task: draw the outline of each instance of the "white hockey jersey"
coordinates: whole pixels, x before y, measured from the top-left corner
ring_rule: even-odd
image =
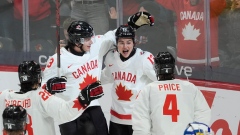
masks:
[[[65,101],[62,99],[50,94],[50,93],[43,89],[36,89],[38,90],[33,90],[23,94],[18,94],[16,93],[12,90],[5,90],[1,92],[0,93],[0,106],[1,114],[5,108],[10,105],[20,105],[26,109],[28,115],[27,116],[27,134],[25,135],[55,135],[54,119],[58,120],[59,122],[64,123],[71,121],[74,117],[81,115],[83,111],[84,111],[82,106],[77,99],[78,94],[76,95],[75,96],[75,100],[71,101]],[[1,131],[3,128],[3,121],[1,116],[0,118],[0,123],[1,121],[0,127]]]
[[[109,83],[113,82],[112,92],[111,120],[113,122],[126,125],[130,125],[132,124],[131,119],[132,110],[134,103],[135,100],[140,90],[148,83],[157,80],[155,72],[153,68],[153,56],[151,53],[142,51],[142,50],[137,48],[135,53],[132,57],[127,60],[123,62],[120,58],[120,54],[116,51],[112,51],[108,53],[104,62],[106,67],[105,68],[102,72],[101,82],[104,84],[105,83]]]
[[[94,37],[94,42],[91,46],[90,51],[85,53],[83,56],[78,56],[73,54],[69,52],[63,47],[60,51],[60,59],[61,65],[60,72],[60,76],[65,76],[67,77],[67,81],[66,86],[67,91],[66,91],[62,93],[56,93],[56,96],[60,97],[67,101],[71,100],[76,97],[74,96],[77,94],[84,88],[89,84],[94,82],[98,80],[100,80],[100,76],[102,68],[103,57],[108,51],[115,43],[115,32],[116,30],[112,31],[110,31],[103,35],[98,35]],[[57,54],[56,54],[49,58],[49,59],[45,69],[43,73],[43,83],[46,83],[47,80],[53,77],[56,77],[58,69],[57,68]],[[97,99],[93,100],[89,106],[98,106],[100,105]]]
[[[211,111],[203,95],[199,89],[196,86],[189,82],[176,79],[174,80],[160,81],[156,81],[149,84],[141,91],[135,103],[133,111],[133,120],[132,118],[133,126],[133,131],[134,129],[133,135],[182,135],[188,124],[195,121],[204,123],[208,125],[210,124],[211,115]]]

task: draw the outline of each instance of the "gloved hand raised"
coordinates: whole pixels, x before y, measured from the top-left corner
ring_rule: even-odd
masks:
[[[81,91],[79,94],[78,99],[81,104],[85,107],[87,107],[90,103],[92,100],[97,99],[103,96],[104,95],[102,86],[101,85],[100,81],[97,81],[95,82],[91,84],[90,84],[83,89]]]
[[[154,24],[154,19],[152,15],[151,17],[151,14],[147,12],[137,12],[137,13],[133,15],[128,18],[128,25],[129,25],[135,29],[137,29],[142,26],[144,25],[148,25],[153,26]]]
[[[52,94],[59,93],[66,91],[66,84],[67,80],[65,76],[61,76],[63,77],[54,77],[49,79],[46,84],[46,90],[50,93]]]

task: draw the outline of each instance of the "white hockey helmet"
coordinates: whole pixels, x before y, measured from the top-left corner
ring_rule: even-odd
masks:
[[[195,122],[191,123],[189,123],[186,129],[187,130],[185,130],[183,135],[214,135],[214,133],[209,126],[203,123]]]

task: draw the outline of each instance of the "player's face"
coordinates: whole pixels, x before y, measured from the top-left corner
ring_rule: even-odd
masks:
[[[190,0],[190,4],[193,6],[196,6],[199,2],[199,0]]]
[[[82,49],[86,52],[90,51],[91,46],[93,42],[92,43],[91,37],[87,38],[84,38],[84,43],[82,47]]]
[[[126,58],[129,57],[129,56],[132,51],[134,46],[133,39],[131,38],[119,38],[117,45],[118,50],[121,55],[122,53],[122,56]]]

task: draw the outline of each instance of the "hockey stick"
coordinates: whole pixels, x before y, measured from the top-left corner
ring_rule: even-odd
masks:
[[[60,0],[55,0],[56,8],[56,31],[57,45],[57,61],[58,73],[58,77],[60,77],[60,69],[61,65],[60,60],[60,12],[59,14],[60,10]]]

